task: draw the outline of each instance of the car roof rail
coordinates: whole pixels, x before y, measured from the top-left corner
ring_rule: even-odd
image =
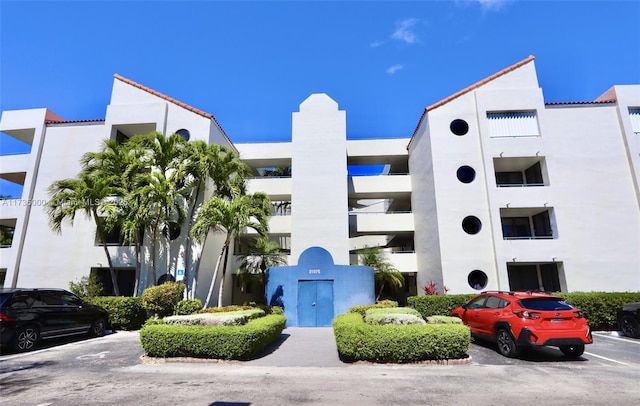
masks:
[[[496,293],[505,294],[513,296],[515,296],[515,293],[511,291],[492,290],[491,290],[486,290],[488,291],[483,291],[480,293]]]

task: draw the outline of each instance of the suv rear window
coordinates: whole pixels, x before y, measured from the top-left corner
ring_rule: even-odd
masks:
[[[560,298],[529,298],[519,300],[519,304],[526,309],[543,311],[548,310],[572,310],[574,307],[564,300]]]

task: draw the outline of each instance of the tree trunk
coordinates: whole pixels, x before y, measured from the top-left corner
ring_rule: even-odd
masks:
[[[218,258],[210,286],[206,300],[204,306],[203,304],[203,309],[207,308],[209,304],[214,287],[218,272],[219,271],[220,263],[224,254],[225,248],[224,244],[223,247],[218,257]]]
[[[102,245],[108,262],[109,270],[113,288],[113,292],[115,296],[119,296],[119,290],[111,256],[109,252],[102,228],[99,224],[97,210],[94,208],[92,212],[96,226],[96,232],[100,234],[99,236],[102,241]]]
[[[120,296],[119,289],[112,260],[108,249],[106,241],[102,237],[103,242],[102,244],[107,258],[110,274],[111,279],[113,287],[113,292],[115,296]]]
[[[224,256],[224,264],[222,270],[222,276],[218,294],[218,307],[222,307],[222,298],[225,278],[226,276],[226,270],[228,257],[229,247],[229,243],[225,241],[225,244],[223,248]]]
[[[135,297],[139,296],[140,283],[141,271],[141,244],[136,237],[135,244],[135,251],[136,261],[135,276],[133,296]]]
[[[197,283],[201,261],[203,255],[207,237],[205,236],[204,240],[203,240],[201,246],[202,244],[200,255],[197,260],[195,265],[194,272],[193,281],[190,300],[191,299],[195,299],[196,297],[195,298],[197,291]]]
[[[376,298],[376,302],[378,301],[381,295],[386,284],[386,282],[384,279],[381,284],[381,285],[380,289]]]
[[[153,282],[150,286],[154,286],[157,284],[158,276],[157,278],[156,257],[156,250],[157,230],[158,226],[156,221],[156,223],[152,228],[152,239],[151,256],[152,268]]]
[[[196,294],[190,291],[189,279],[190,269],[190,264],[192,251],[191,247],[192,243],[191,230],[193,226],[194,221],[194,215],[200,192],[200,185],[198,185],[192,206],[189,215],[189,222],[187,232],[185,252],[185,258],[184,279],[186,287],[185,292],[185,299],[190,298]],[[195,290],[192,286],[191,288]],[[194,283],[195,285],[195,278]]]

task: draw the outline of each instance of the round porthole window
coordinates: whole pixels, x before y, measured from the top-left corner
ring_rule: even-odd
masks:
[[[159,285],[163,284],[167,282],[175,282],[175,280],[174,276],[168,273],[161,276],[160,277],[157,282],[157,285]]]
[[[462,166],[458,168],[457,173],[457,177],[460,182],[464,183],[468,183],[472,182],[475,178],[476,173],[474,169],[472,167],[468,166]]]
[[[176,135],[177,134],[181,136],[187,141],[189,141],[190,137],[190,132],[186,129],[180,129],[176,131]]]
[[[482,290],[487,286],[488,280],[487,274],[480,270],[474,270],[469,273],[468,278],[468,283],[471,288],[478,290]]]
[[[461,136],[467,134],[469,127],[468,123],[464,120],[460,119],[456,119],[451,122],[450,127],[451,132],[456,135]]]
[[[172,222],[170,222],[163,230],[163,234],[166,238],[168,231],[168,236],[171,241],[172,241],[179,237],[181,233],[181,227],[178,223]]]
[[[480,231],[482,227],[482,223],[481,222],[477,217],[473,216],[468,216],[463,219],[462,223],[462,227],[465,232],[469,234],[476,234]]]

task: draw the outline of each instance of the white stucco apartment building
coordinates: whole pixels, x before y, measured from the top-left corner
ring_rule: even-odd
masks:
[[[468,293],[482,289],[533,289],[575,291],[639,291],[640,283],[640,85],[614,86],[594,101],[546,103],[537,79],[534,60],[531,56],[425,109],[412,136],[396,139],[349,140],[346,132],[346,113],[327,94],[310,95],[292,115],[292,142],[233,144],[213,116],[122,77],[115,75],[112,97],[104,120],[67,122],[45,109],[2,112],[0,131],[31,144],[30,154],[0,156],[0,177],[23,185],[23,194],[1,205],[0,223],[16,228],[11,246],[0,248],[0,270],[5,273],[4,286],[68,287],[68,282],[104,267],[105,255],[95,243],[93,223],[80,218],[58,236],[49,230],[44,210],[37,205],[19,205],[19,201],[47,200],[47,188],[53,181],[77,175],[80,157],[86,152],[98,150],[103,139],[157,131],[167,134],[187,129],[192,138],[234,147],[257,175],[250,182],[250,192],[261,191],[270,195],[275,211],[270,221],[270,234],[289,255],[289,264],[296,264],[300,252],[317,245],[330,252],[336,264],[356,263],[355,249],[375,245],[384,247],[390,261],[407,277],[405,295],[422,293],[422,287],[432,281],[454,293]],[[115,246],[112,252],[124,280],[132,271],[132,247]],[[183,241],[179,238],[163,266],[171,274],[184,267]],[[209,238],[201,269],[210,278],[221,240]],[[272,168],[292,168],[286,176],[258,176]],[[247,297],[229,289],[225,301],[241,302]],[[198,297],[204,297],[209,283],[199,283]],[[228,281],[237,265],[229,263]]]

